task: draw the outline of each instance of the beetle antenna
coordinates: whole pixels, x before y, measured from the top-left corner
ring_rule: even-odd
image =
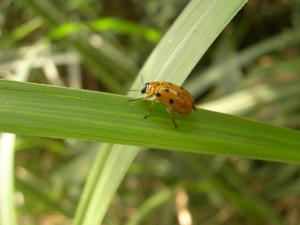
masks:
[[[143,75],[141,73],[141,79],[143,85],[144,83]]]
[[[128,91],[140,91],[142,90],[129,89],[125,90]]]

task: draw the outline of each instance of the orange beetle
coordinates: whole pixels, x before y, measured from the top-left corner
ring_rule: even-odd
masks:
[[[168,82],[159,82],[155,81],[155,82],[146,82],[141,90],[141,94],[146,94],[147,96],[141,98],[129,100],[132,101],[143,99],[148,99],[153,97],[155,98],[151,101],[151,105],[148,113],[144,117],[146,120],[151,114],[154,103],[158,101],[164,105],[166,110],[169,114],[174,125],[177,129],[177,124],[175,120],[171,114],[174,111],[182,115],[186,115],[190,114],[193,109],[196,110],[193,97],[188,91],[183,88]]]

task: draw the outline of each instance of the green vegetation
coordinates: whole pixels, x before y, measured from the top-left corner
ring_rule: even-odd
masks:
[[[0,126],[0,200],[0,225],[55,224],[94,225],[103,224],[259,224],[282,224],[297,225],[300,220],[298,198],[299,192],[300,132],[299,106],[300,86],[299,74],[300,70],[300,5],[299,1],[279,1],[275,3],[240,0],[225,1],[198,0],[190,1],[103,1],[99,2],[26,0],[13,2],[5,0],[0,13],[1,36],[0,69]],[[179,127],[175,129],[161,104],[154,106],[153,115],[146,120],[142,119],[150,107],[147,101],[128,102],[130,98],[140,97],[140,92],[131,91],[125,96],[126,90],[140,90],[143,82],[155,80],[167,81],[183,86],[193,94],[198,110],[187,116],[174,115]]]

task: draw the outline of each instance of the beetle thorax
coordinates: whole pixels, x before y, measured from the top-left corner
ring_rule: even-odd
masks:
[[[151,96],[155,94],[155,92],[159,85],[159,82],[153,82],[149,83],[145,83],[144,86],[141,91],[142,94],[147,94],[145,95]]]

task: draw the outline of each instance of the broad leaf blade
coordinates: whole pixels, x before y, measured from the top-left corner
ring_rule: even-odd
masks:
[[[0,131],[39,136],[62,138],[76,138],[86,140],[120,144],[140,146],[162,149],[199,153],[221,154],[255,158],[260,159],[293,162],[300,162],[300,145],[299,141],[300,133],[290,129],[273,126],[211,111],[199,110],[186,117],[175,116],[179,127],[174,128],[168,116],[161,105],[157,105],[151,117],[146,120],[142,118],[150,103],[146,101],[128,103],[129,97],[110,94],[33,84],[1,80],[0,85]]]

